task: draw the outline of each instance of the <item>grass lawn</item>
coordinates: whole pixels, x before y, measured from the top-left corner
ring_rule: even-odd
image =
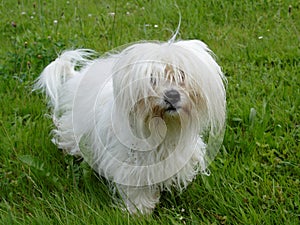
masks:
[[[74,0],[32,1],[26,0],[0,1],[0,106],[0,224],[250,224],[300,224],[300,149],[299,145],[300,105],[300,2],[296,0],[287,1],[281,0],[236,1],[228,0],[196,1],[176,0],[182,15],[182,22],[179,39],[200,39],[207,43],[218,57],[218,61],[228,79],[227,97],[228,101],[227,127],[224,142],[219,154],[210,166],[211,176],[207,177],[200,176],[182,193],[164,193],[161,202],[150,217],[132,217],[112,205],[109,190],[105,181],[95,175],[86,163],[77,160],[70,156],[65,156],[51,142],[51,119],[45,116],[48,112],[43,94],[31,93],[32,83],[45,66],[55,59],[58,53],[65,49],[82,47],[94,49],[101,54],[109,50],[128,43],[143,40],[168,40],[178,25],[179,16],[173,0],[161,1]]]

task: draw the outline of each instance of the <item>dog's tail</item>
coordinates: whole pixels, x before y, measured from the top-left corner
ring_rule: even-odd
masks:
[[[57,59],[49,64],[43,71],[36,81],[34,86],[34,90],[40,89],[46,92],[46,94],[49,99],[50,104],[54,109],[58,108],[60,95],[64,83],[72,77],[78,75],[77,67],[84,67],[91,62],[90,57],[95,54],[92,50],[82,49],[76,50],[71,50],[63,52]]]

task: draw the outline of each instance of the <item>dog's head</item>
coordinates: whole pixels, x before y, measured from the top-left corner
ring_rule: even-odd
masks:
[[[117,105],[118,110],[123,113],[124,117],[131,114],[141,120],[157,117],[164,119],[171,117],[175,120],[175,117],[185,118],[185,122],[197,123],[199,133],[209,127],[223,126],[225,118],[225,89],[223,83],[225,79],[220,68],[212,56],[211,52],[203,42],[194,40],[192,41],[181,41],[173,43],[142,43],[136,44],[127,48],[119,55],[113,70],[114,74],[113,77],[114,95]]]

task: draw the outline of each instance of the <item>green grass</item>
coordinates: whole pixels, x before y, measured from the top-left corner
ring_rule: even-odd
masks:
[[[300,97],[300,2],[295,0],[289,1],[278,0],[240,1],[221,0],[203,1],[176,1],[182,15],[181,39],[200,39],[206,42],[218,57],[218,61],[228,79],[227,97],[228,101],[227,129],[222,149],[210,167],[212,173],[210,177],[199,177],[182,193],[165,193],[153,215],[146,217],[131,217],[112,206],[107,185],[93,173],[87,165],[69,156],[65,156],[50,141],[51,120],[44,115],[48,113],[43,96],[31,92],[32,83],[46,65],[54,59],[59,52],[65,49],[82,47],[96,49],[100,54],[124,44],[141,40],[167,40],[176,28],[179,16],[173,0],[163,1],[156,0],[152,1],[65,1],[61,0],[47,1],[0,1],[1,28],[0,57],[0,223],[5,224],[300,224],[300,149],[299,145]]]

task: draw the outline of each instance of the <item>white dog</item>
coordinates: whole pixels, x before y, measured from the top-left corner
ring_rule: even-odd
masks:
[[[199,40],[179,41],[171,40],[165,43],[155,42],[144,42],[134,44],[115,54],[108,54],[96,60],[91,60],[94,51],[82,49],[67,51],[60,55],[55,61],[48,65],[37,80],[36,87],[45,90],[53,111],[53,120],[56,127],[53,140],[58,147],[73,155],[78,155],[84,158],[96,172],[111,182],[130,213],[151,213],[159,201],[161,191],[175,189],[183,190],[194,178],[196,174],[200,172],[207,174],[207,166],[213,159],[219,149],[223,138],[226,109],[226,100],[224,84],[226,80],[207,46]]]

